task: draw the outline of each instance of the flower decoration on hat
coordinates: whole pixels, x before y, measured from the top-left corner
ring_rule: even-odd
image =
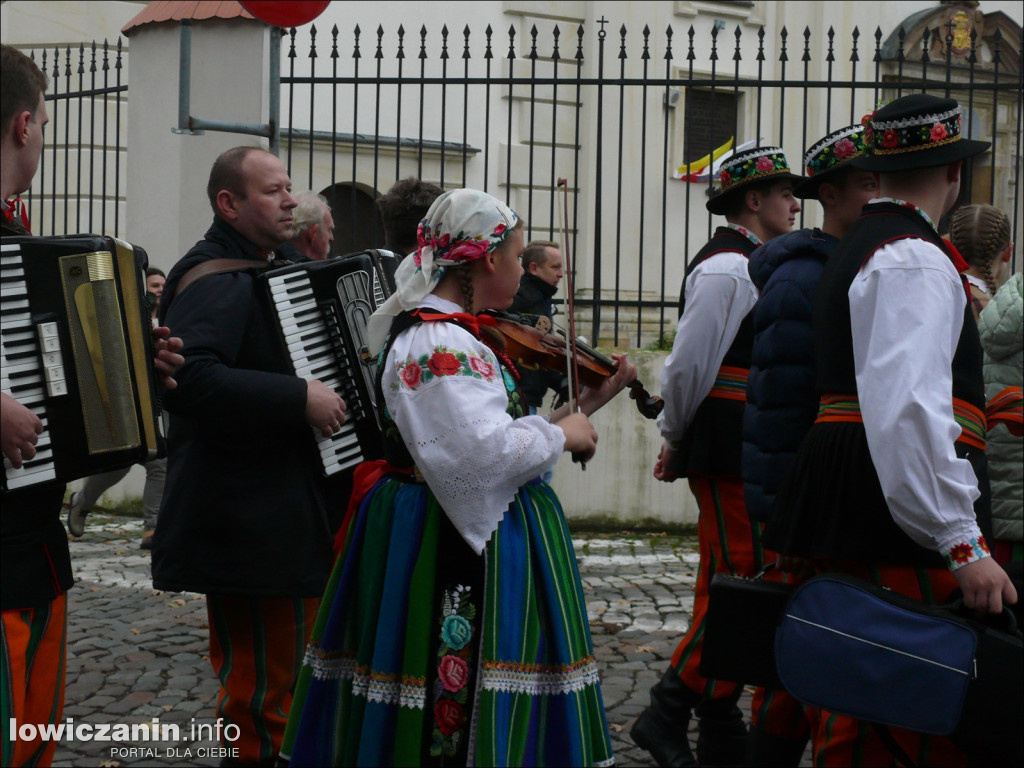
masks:
[[[719,174],[720,188],[708,201],[705,207],[714,214],[724,215],[727,205],[727,199],[731,198],[733,192],[755,182],[791,179],[798,180],[803,178],[792,173],[788,162],[781,148],[774,146],[764,146],[742,151],[723,163]]]
[[[913,93],[898,98],[880,107],[866,119],[865,154],[855,160],[857,168],[882,173],[893,173],[946,165],[972,157],[990,148],[991,143],[967,138],[962,135],[962,110],[956,100],[927,93]]]
[[[846,162],[866,152],[866,132],[864,127],[860,125],[851,125],[828,135],[806,153],[804,162],[806,177],[811,178],[834,169]]]
[[[780,147],[762,147],[738,155],[724,165],[720,174],[721,192],[725,193],[738,184],[754,181],[769,177],[777,174],[790,172],[789,164]]]
[[[961,131],[962,117],[960,107],[956,107],[936,114],[913,115],[905,118],[879,121],[876,116],[870,120],[872,151],[877,155],[920,151],[961,140]]]

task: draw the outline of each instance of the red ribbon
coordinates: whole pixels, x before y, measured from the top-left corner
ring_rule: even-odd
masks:
[[[475,337],[480,338],[479,326],[494,326],[498,323],[491,315],[473,315],[466,313],[443,313],[420,309],[412,310],[411,314],[428,322],[454,320],[468,329]]]
[[[946,238],[942,238],[943,243],[947,248],[953,265],[957,272],[962,276],[970,269],[970,266],[958,250],[950,240]],[[973,298],[969,283],[966,278],[961,277],[966,292],[968,304],[972,304]]]

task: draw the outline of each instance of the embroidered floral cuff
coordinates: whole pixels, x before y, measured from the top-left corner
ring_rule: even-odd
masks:
[[[950,570],[954,571],[965,565],[990,556],[992,556],[984,536],[980,535],[975,538],[971,538],[955,545],[948,552],[942,553]]]

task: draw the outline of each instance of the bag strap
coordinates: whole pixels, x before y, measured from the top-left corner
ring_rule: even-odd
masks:
[[[192,268],[181,278],[176,289],[176,296],[180,295],[197,280],[208,275],[248,270],[253,269],[259,271],[268,269],[272,266],[270,262],[263,262],[245,259],[220,258],[205,261]]]
[[[897,741],[888,726],[877,723],[871,723],[879,738],[885,746],[899,763],[907,768],[918,768],[913,760]]]

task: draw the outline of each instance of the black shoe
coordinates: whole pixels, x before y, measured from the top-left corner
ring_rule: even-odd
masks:
[[[660,768],[684,768],[698,765],[687,738],[687,729],[689,717],[685,721],[667,722],[653,706],[642,712],[631,730],[631,736],[635,744],[649,753]]]
[[[699,719],[696,751],[699,764],[711,768],[743,765],[747,750],[748,732],[742,713],[735,703],[735,699],[702,701],[696,709],[696,713]]]
[[[699,695],[692,691],[683,683],[675,672],[670,668],[663,677],[651,690],[651,704],[642,712],[631,730],[631,736],[637,745],[651,754],[657,764],[663,768],[679,768],[698,765],[689,744],[687,732],[693,706],[699,701]]]
[[[744,766],[762,766],[766,768],[795,768],[799,766],[807,745],[808,738],[798,739],[784,738],[764,731],[758,728],[751,727],[749,735]]]

